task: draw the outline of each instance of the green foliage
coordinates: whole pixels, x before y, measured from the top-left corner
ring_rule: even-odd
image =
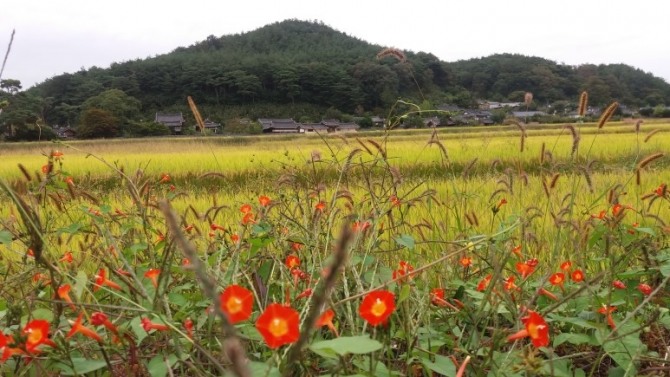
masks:
[[[100,109],[106,111],[115,117],[123,124],[127,123],[139,117],[141,105],[140,101],[135,98],[128,95],[124,92],[118,89],[109,89],[95,96],[88,98],[81,106],[82,110],[95,109]]]
[[[81,123],[77,129],[77,134],[79,138],[87,139],[88,138],[109,138],[118,136],[119,132],[119,120],[108,111],[94,108],[89,109],[84,111],[81,117]]]
[[[126,132],[127,134],[131,136],[145,137],[148,136],[163,136],[170,135],[170,129],[164,125],[160,123],[154,122],[131,122]]]
[[[262,127],[259,123],[250,121],[249,119],[235,118],[227,121],[223,129],[225,133],[236,134],[258,134],[262,133]]]

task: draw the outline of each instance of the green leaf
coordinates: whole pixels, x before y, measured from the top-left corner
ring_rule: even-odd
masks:
[[[633,228],[635,231],[648,234],[652,236],[656,236],[656,235],[655,231],[651,228],[642,227],[640,228]]]
[[[12,241],[12,235],[10,232],[3,230],[4,231],[0,231],[0,244],[2,244],[9,245]]]
[[[151,359],[148,364],[147,368],[149,372],[152,377],[164,377],[168,374],[168,369],[173,367],[178,360],[177,356],[173,354],[169,355],[167,359],[162,355],[159,354]]]
[[[596,338],[602,346],[604,351],[615,361],[617,365],[627,371],[630,376],[636,375],[635,361],[639,355],[644,353],[647,347],[641,342],[640,337],[639,324],[631,321],[620,326],[617,330],[618,333],[628,335],[618,339],[605,341],[606,337],[609,335],[609,331],[600,331],[596,332]]]
[[[77,272],[74,288],[74,293],[77,300],[80,300],[83,292],[88,282],[88,278],[86,273],[81,270]]]
[[[336,359],[340,356],[344,356],[348,353],[357,354],[364,354],[376,351],[382,348],[382,344],[378,341],[364,335],[362,336],[342,337],[335,339],[322,341],[313,343],[309,347],[310,350],[323,357]]]
[[[585,377],[585,372],[581,369],[573,369],[571,364],[569,360],[548,360],[543,363],[543,370],[545,375],[555,377]]]
[[[441,375],[448,376],[454,376],[456,373],[456,368],[454,364],[451,359],[445,356],[435,355],[435,360],[434,362],[427,358],[421,358],[421,363],[428,369],[432,371]]]
[[[168,298],[170,303],[179,307],[187,306],[188,302],[188,301],[184,296],[180,294],[175,292],[172,292],[168,294]]]
[[[404,301],[409,297],[411,292],[411,288],[409,284],[403,284],[399,294],[397,305]]]
[[[557,347],[562,344],[566,342],[574,345],[587,344],[591,343],[592,339],[589,335],[581,333],[561,333],[553,338],[553,347]]]
[[[670,263],[668,263],[666,262],[665,264],[661,265],[659,269],[661,274],[665,277],[666,277],[670,276]]]
[[[273,242],[273,238],[269,237],[261,237],[259,238],[251,238],[249,241],[251,245],[250,251],[249,252],[249,256],[252,257],[263,247],[267,246]]]
[[[73,223],[68,226],[61,228],[57,230],[57,235],[59,236],[63,234],[64,233],[69,234],[73,234],[78,233],[82,226],[80,223]]]
[[[411,235],[405,234],[395,238],[396,243],[409,249],[412,250],[415,248],[415,241],[414,239]]]
[[[141,317],[139,316],[132,319],[129,324],[131,329],[136,336],[137,338],[137,344],[140,344],[144,338],[146,338],[148,334],[147,333],[144,329],[141,324]]]
[[[593,322],[580,318],[564,317],[556,315],[550,315],[550,318],[554,321],[562,322],[574,325],[582,328],[595,329],[604,329],[605,327],[604,325]]]
[[[80,375],[88,373],[107,367],[106,361],[102,360],[97,360],[74,357],[72,357],[71,360],[73,364],[73,367],[64,363],[60,362],[54,365],[61,371],[61,375],[69,376]]]
[[[253,361],[248,364],[250,371],[252,376],[256,377],[257,376],[277,377],[281,376],[281,375],[276,367],[269,366],[262,362],[257,362]]]
[[[53,320],[53,311],[49,309],[41,308],[32,311],[30,319],[41,319],[50,322]],[[29,318],[27,315],[22,318],[22,323],[27,323]]]

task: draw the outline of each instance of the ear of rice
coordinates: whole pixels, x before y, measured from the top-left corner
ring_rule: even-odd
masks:
[[[585,91],[581,93],[579,101],[578,114],[580,117],[584,117],[587,108],[588,98],[588,92]]]
[[[611,118],[618,107],[618,102],[614,102],[608,106],[602,114],[599,120],[598,125],[598,129],[601,129]]]

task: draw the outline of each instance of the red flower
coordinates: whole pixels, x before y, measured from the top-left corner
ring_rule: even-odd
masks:
[[[190,234],[191,232],[194,228],[195,227],[191,224],[190,224],[186,226],[185,225],[184,230],[185,232]]]
[[[285,261],[285,265],[290,269],[292,269],[300,266],[300,258],[295,255],[288,255]]]
[[[171,178],[169,174],[165,173],[164,172],[161,176],[160,183],[166,183],[170,182]]]
[[[82,324],[83,314],[80,314],[77,319],[72,326],[70,330],[66,336],[66,339],[69,339],[77,333],[81,333],[82,335],[95,340],[100,343],[104,342],[103,341],[100,335],[96,332],[90,328],[86,327]]]
[[[500,209],[502,206],[503,205],[508,203],[506,199],[507,198],[502,198],[499,202],[496,207],[498,209]]]
[[[472,265],[472,259],[471,257],[463,256],[459,261],[459,262],[462,266],[466,268]]]
[[[151,331],[151,330],[162,331],[168,331],[169,329],[168,325],[155,323],[148,319],[143,317],[142,319],[141,317],[141,324],[143,328],[147,333]]]
[[[185,329],[187,332],[188,337],[191,339],[193,339],[193,332],[194,326],[193,321],[189,318],[188,318],[184,321],[183,325]]]
[[[332,321],[334,318],[335,314],[333,310],[332,309],[328,309],[320,315],[315,325],[315,327],[319,328],[325,326],[327,326],[331,332],[333,332],[337,338],[339,336],[338,332],[334,325]]]
[[[640,283],[637,288],[643,295],[647,296],[651,294],[652,293],[652,289],[649,285],[644,283]]]
[[[571,273],[571,277],[572,281],[578,283],[583,281],[584,279],[584,273],[579,269],[576,270]]]
[[[268,196],[262,195],[258,197],[258,199],[261,206],[266,207],[270,204],[271,200]]]
[[[355,221],[352,225],[352,230],[355,232],[363,232],[367,230],[371,225],[372,224],[368,221]]]
[[[486,290],[492,278],[492,274],[489,274],[481,280],[478,284],[476,288],[476,290],[481,292]]]
[[[563,284],[565,280],[565,275],[566,274],[558,272],[560,273],[556,273],[550,276],[549,281],[553,286],[559,285],[559,286],[563,287]]]
[[[612,284],[613,287],[619,289],[626,289],[626,286],[622,281],[618,280],[614,280]]]
[[[292,242],[291,247],[292,250],[297,252],[301,250],[304,246],[302,243],[296,242]]]
[[[219,225],[215,223],[211,223],[210,225],[210,229],[213,231],[219,230],[224,231],[225,231],[225,229],[224,227]]]
[[[243,204],[240,208],[240,212],[242,212],[244,214],[250,213],[252,210],[252,208],[250,204],[246,203],[247,204]]]
[[[390,200],[393,206],[400,206],[401,204],[401,202],[399,198],[395,195],[391,195],[390,198]]]
[[[113,289],[118,290],[122,290],[122,288],[116,283],[106,278],[106,273],[105,269],[100,269],[98,273],[95,277],[96,278],[95,283],[93,290],[94,292],[98,290],[102,286],[106,286]]]
[[[235,324],[248,319],[252,315],[253,301],[253,293],[245,288],[238,285],[230,285],[220,294],[220,309],[226,314],[228,319],[231,324]]]
[[[249,212],[245,214],[242,219],[242,224],[246,225],[247,224],[256,222],[255,221],[254,216],[252,212]]]
[[[10,348],[9,346],[15,343],[13,337],[10,335],[6,335],[2,332],[0,332],[0,361],[6,361],[10,357],[14,355],[23,353],[22,349],[16,348]]]
[[[232,242],[235,243],[239,243],[240,239],[240,236],[239,235],[235,233],[230,236]]]
[[[391,291],[380,290],[369,293],[365,296],[359,308],[359,315],[372,326],[376,326],[380,324],[386,323],[389,317],[395,309],[395,296]]]
[[[52,151],[51,156],[52,157],[57,161],[61,159],[62,158],[64,154],[60,151],[58,150],[54,150],[56,151]]]
[[[543,347],[549,345],[549,328],[545,320],[539,314],[534,311],[529,310],[527,317],[522,318],[525,328],[507,338],[508,341],[513,341],[527,337],[531,337],[532,344],[536,347]]]
[[[311,288],[307,288],[297,296],[296,295],[296,300],[299,299],[306,298],[311,296],[313,292]]]
[[[118,336],[118,330],[116,326],[112,323],[104,313],[100,312],[94,312],[91,316],[91,322],[94,326],[98,326],[102,325],[114,334]]]
[[[315,210],[322,212],[324,211],[326,207],[326,203],[322,201],[319,201],[315,206]]]
[[[591,218],[602,220],[605,218],[606,214],[606,210],[601,210],[597,215],[593,214],[592,213]]]
[[[271,348],[277,348],[283,345],[293,343],[299,339],[299,313],[295,310],[289,307],[280,304],[274,303],[269,305],[259,317],[255,325],[257,329],[263,337],[267,345]]]
[[[60,286],[57,291],[57,295],[61,300],[65,301],[69,304],[73,311],[76,311],[76,308],[71,299],[69,295],[69,291],[71,290],[71,286],[69,284],[65,284],[61,286]]]
[[[557,301],[558,300],[556,296],[552,293],[548,291],[544,288],[540,288],[538,291],[538,293],[547,297],[555,301]]]
[[[507,291],[515,290],[518,289],[518,286],[516,286],[515,281],[516,277],[514,276],[509,276],[505,281],[504,285],[504,289]]]
[[[534,272],[534,266],[533,266],[527,262],[523,263],[521,262],[517,262],[516,264],[516,268],[517,272],[521,274],[522,278],[524,278],[524,279]]]
[[[54,347],[56,346],[54,342],[49,339],[49,322],[45,320],[40,320],[39,319],[28,322],[21,332],[26,337],[25,346],[27,352],[34,353],[37,347],[44,344]]]
[[[533,258],[526,260],[526,262],[525,263],[531,267],[535,267],[539,264],[539,260],[538,262],[537,258]]]
[[[62,258],[58,260],[58,262],[71,263],[73,262],[73,257],[72,252],[69,252],[69,251],[65,253],[64,254]]]
[[[659,197],[664,197],[666,192],[667,192],[667,188],[666,184],[663,183],[657,187],[654,191],[655,194]]]
[[[53,167],[53,165],[51,164],[46,164],[41,167],[41,170],[43,174],[48,174],[52,171]]]
[[[626,208],[627,207],[625,207],[619,203],[616,203],[612,208],[612,213],[614,216],[618,216],[621,212],[622,214],[622,210]]]
[[[598,313],[605,315],[609,326],[614,330],[616,327],[616,325],[614,321],[611,313],[616,310],[616,307],[603,305],[598,311]]]
[[[519,259],[523,258],[521,251],[522,247],[521,245],[516,245],[512,250],[512,251]]]
[[[431,304],[443,307],[448,305],[448,304],[445,298],[445,289],[443,288],[435,288],[430,291],[430,294]]]
[[[560,266],[560,268],[562,271],[566,271],[570,270],[572,266],[572,262],[568,260],[568,261],[563,262]]]
[[[392,276],[394,280],[396,279],[403,280],[405,276],[410,277],[411,274],[414,269],[411,265],[404,261],[400,261],[399,264],[399,269],[394,271]]]
[[[144,277],[145,277],[151,280],[153,286],[156,288],[158,287],[158,279],[161,273],[160,269],[151,268],[145,272]]]

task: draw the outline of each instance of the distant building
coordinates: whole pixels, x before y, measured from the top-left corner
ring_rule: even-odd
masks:
[[[441,126],[441,124],[440,119],[436,116],[432,117],[425,118],[424,117],[423,122],[426,127],[433,128]]]
[[[385,119],[378,116],[372,116],[371,119],[373,126],[378,127],[383,127],[385,123]]]
[[[513,110],[512,115],[517,118],[530,118],[534,116],[543,116],[548,114],[542,111],[514,111]]]
[[[181,134],[185,125],[185,120],[181,112],[179,113],[158,113],[157,111],[155,118],[155,122],[160,123],[164,125],[170,129],[173,134]]]
[[[219,133],[221,130],[222,129],[221,124],[211,121],[208,119],[207,119],[203,122],[204,124],[205,129],[210,131],[213,133]]]
[[[53,128],[57,135],[61,138],[66,139],[70,139],[76,137],[76,131],[69,126],[54,126]]]
[[[285,119],[277,119],[259,118],[258,121],[261,124],[263,133],[298,133],[305,132],[301,127],[301,125],[296,122],[291,118]]]

